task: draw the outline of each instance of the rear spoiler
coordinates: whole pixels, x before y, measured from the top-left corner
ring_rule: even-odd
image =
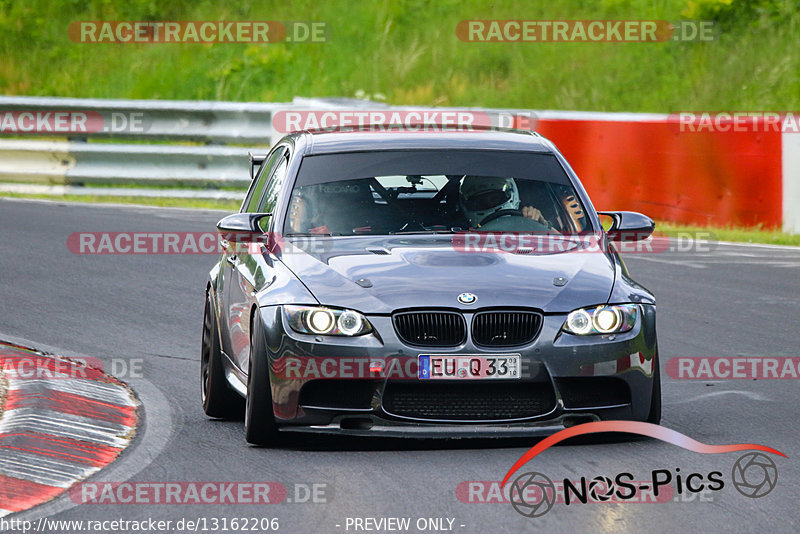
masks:
[[[249,152],[249,170],[251,181],[252,181],[260,168],[266,160],[266,155],[255,155]]]

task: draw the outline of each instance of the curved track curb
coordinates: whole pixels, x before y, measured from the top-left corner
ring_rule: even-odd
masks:
[[[5,388],[5,402],[0,417],[0,517],[25,510],[63,494],[75,483],[86,478],[109,464],[131,443],[138,422],[137,403],[132,392],[125,384],[95,368],[81,363],[30,349],[19,345],[0,342],[0,372]]]

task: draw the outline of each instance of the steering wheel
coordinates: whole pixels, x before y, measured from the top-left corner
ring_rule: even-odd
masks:
[[[488,215],[479,223],[478,227],[485,225],[489,222],[504,216],[513,216],[524,217],[522,211],[517,209],[502,209]]]

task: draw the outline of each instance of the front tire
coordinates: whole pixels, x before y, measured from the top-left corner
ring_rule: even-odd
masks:
[[[201,383],[202,403],[204,411],[210,417],[230,419],[241,417],[242,405],[242,398],[228,386],[223,367],[217,324],[217,320],[210,292],[208,292],[206,298],[203,325],[201,357]]]
[[[647,420],[648,423],[656,424],[660,424],[662,412],[661,383],[661,376],[659,359],[656,354],[654,361],[654,368],[653,384],[650,409]]]
[[[251,326],[251,342],[245,415],[245,428],[246,440],[249,444],[264,446],[276,444],[278,438],[278,429],[275,421],[271,393],[271,387],[265,333],[263,324],[260,316],[257,312],[253,318]]]

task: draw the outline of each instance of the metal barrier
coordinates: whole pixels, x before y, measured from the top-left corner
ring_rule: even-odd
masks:
[[[66,185],[73,184],[139,184],[212,187],[221,185],[246,186],[249,182],[247,148],[220,146],[198,146],[95,144],[71,142],[9,140],[0,142],[0,180],[16,182]]]
[[[601,207],[638,209],[660,219],[695,224],[781,227],[788,232],[800,232],[800,141],[795,129],[763,133],[752,128],[745,131],[679,131],[671,116],[661,114],[580,112],[392,106],[365,100],[296,98],[290,103],[254,103],[11,97],[0,97],[0,182],[18,182],[14,184],[0,184],[0,191],[45,192],[41,188],[59,188],[72,194],[98,194],[97,184],[132,185],[124,195],[166,196],[165,190],[180,197],[241,198],[250,179],[247,152],[262,153],[289,129],[297,129],[286,117],[324,118],[327,114],[342,119],[359,115],[422,115],[467,112],[492,124],[538,130],[558,145]],[[88,128],[49,129],[57,115],[82,119]],[[22,114],[37,127],[26,135],[9,136],[7,132],[22,124]],[[188,188],[166,190],[161,185]]]
[[[272,134],[272,112],[288,104],[201,101],[135,100],[84,99],[76,98],[0,96],[0,112],[77,112],[97,114],[104,119],[106,129],[92,133],[92,137],[123,139],[187,141],[219,144],[260,145],[268,144]],[[130,121],[141,117],[142,123],[139,127],[130,125]],[[69,133],[66,138],[87,137],[78,133]]]
[[[245,187],[249,182],[247,152],[252,151],[264,152],[283,132],[273,131],[273,120],[280,111],[361,110],[427,110],[439,112],[454,111],[447,108],[393,107],[371,101],[345,98],[334,99],[296,98],[290,103],[254,103],[197,101],[122,100],[0,96],[0,113],[5,115],[0,123],[0,181],[41,185],[74,186],[100,184],[137,185],[139,195],[163,195],[163,191],[146,190],[142,185],[201,186],[212,190],[216,187]],[[24,113],[33,130],[11,138],[5,125],[9,114],[21,125],[20,115]],[[79,118],[79,128],[52,128],[56,115]],[[475,112],[496,117],[507,112],[480,109]],[[0,185],[0,190],[13,191],[14,187]],[[196,196],[209,196],[202,191],[196,191]],[[40,140],[40,136],[59,140]]]
[[[0,140],[0,181],[58,185],[117,184],[192,186],[247,186],[248,150],[268,148],[272,141],[272,113],[288,104],[257,103],[121,100],[21,97],[0,96],[0,111],[18,118],[24,113],[34,131]],[[82,128],[53,129],[56,114],[83,119]],[[138,194],[149,195],[152,191],[137,189]],[[40,140],[41,136],[60,140]]]

